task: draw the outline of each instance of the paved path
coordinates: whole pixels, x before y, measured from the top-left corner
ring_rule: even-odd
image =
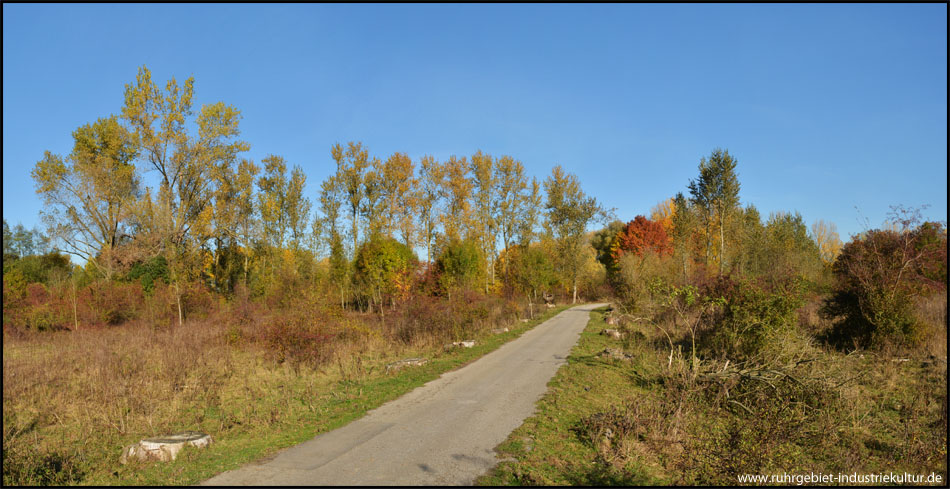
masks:
[[[272,458],[223,473],[204,482],[211,485],[468,485],[498,462],[493,449],[534,412],[536,403],[547,390],[546,384],[565,360],[588,321],[590,311],[604,304],[579,306],[566,310],[464,367],[455,370],[369,412],[363,418],[278,453]]]

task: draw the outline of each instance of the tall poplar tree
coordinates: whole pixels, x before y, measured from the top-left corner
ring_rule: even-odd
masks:
[[[673,241],[674,251],[674,255],[678,256],[682,264],[683,278],[684,284],[688,279],[688,267],[690,260],[690,240],[693,234],[696,218],[693,209],[690,205],[690,201],[679,191],[674,198],[672,206],[673,212],[671,219],[672,224],[671,235]]]
[[[441,221],[441,215],[439,201],[441,197],[442,165],[431,156],[426,155],[420,160],[419,183],[417,202],[419,214],[421,239],[426,249],[426,259],[427,265],[432,263],[431,248],[435,236],[437,224]]]
[[[442,177],[441,186],[441,194],[445,199],[446,207],[445,211],[441,216],[445,236],[447,241],[461,240],[471,221],[471,200],[473,185],[472,180],[468,178],[469,168],[466,157],[458,158],[453,155],[442,165],[441,172]]]
[[[737,160],[730,155],[728,151],[717,148],[712,152],[708,161],[702,157],[699,167],[700,174],[698,180],[690,181],[689,188],[694,204],[700,207],[706,229],[707,257],[707,265],[709,260],[710,238],[709,234],[710,226],[714,221],[718,226],[720,240],[719,257],[719,275],[723,273],[725,257],[725,223],[739,205],[738,195],[740,186],[735,169]]]
[[[329,250],[329,274],[331,283],[335,284],[339,290],[340,294],[341,307],[345,307],[346,290],[349,277],[349,265],[345,255],[342,229],[338,223],[341,208],[344,204],[343,190],[338,181],[338,175],[332,175],[322,182],[318,200],[322,217],[320,223],[323,233],[326,237]]]
[[[393,236],[396,230],[400,232],[403,244],[411,249],[415,243],[414,212],[417,206],[417,180],[414,174],[414,164],[407,154],[397,152],[390,156],[379,171],[383,187],[384,210],[381,215],[385,221],[384,232],[387,236]]]
[[[288,184],[286,163],[283,157],[270,155],[262,160],[264,167],[264,174],[257,180],[258,190],[258,205],[265,238],[268,244],[274,248],[282,248],[286,232],[287,222],[286,205]]]
[[[522,163],[506,155],[498,159],[495,166],[496,204],[496,225],[501,236],[505,259],[503,266],[503,278],[508,283],[508,266],[509,248],[516,236],[519,224],[525,213],[524,207],[530,205],[529,196],[526,192],[528,184]]]
[[[548,226],[551,234],[554,238],[563,273],[572,285],[573,295],[572,304],[577,302],[577,283],[582,257],[583,247],[586,243],[586,228],[598,214],[606,214],[594,197],[588,196],[582,191],[577,177],[573,174],[564,172],[563,168],[559,165],[553,168],[552,173],[544,182],[547,198],[546,205]]]
[[[359,223],[360,212],[363,207],[366,196],[366,174],[370,168],[368,151],[364,149],[361,142],[349,142],[345,150],[340,144],[335,144],[331,150],[332,157],[336,161],[337,167],[335,182],[339,185],[345,200],[350,220],[353,245],[352,252],[355,253],[359,244]]]
[[[496,176],[493,168],[494,164],[491,155],[484,154],[479,150],[470,158],[470,171],[472,184],[473,204],[473,217],[471,225],[471,233],[476,239],[480,246],[485,263],[485,291],[488,292],[490,284],[494,283],[494,263],[496,255],[497,235],[496,209],[497,205],[496,194]]]

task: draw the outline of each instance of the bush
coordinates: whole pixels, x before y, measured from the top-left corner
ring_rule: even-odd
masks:
[[[520,311],[517,303],[490,296],[486,296],[471,290],[454,294],[449,301],[428,296],[419,296],[405,303],[386,319],[386,327],[390,328],[392,337],[407,345],[416,345],[427,342],[439,344],[444,342],[471,338],[475,333],[508,324],[518,318]]]
[[[441,342],[451,339],[456,320],[453,312],[444,302],[428,296],[421,296],[407,303],[388,319],[393,322],[395,338],[404,344],[409,345],[415,344],[425,339],[431,339]]]
[[[157,280],[160,280],[167,284],[169,283],[169,274],[166,259],[162,256],[157,256],[143,262],[138,262],[134,264],[126,275],[127,280],[139,280],[142,285],[145,292],[151,293]]]
[[[880,348],[890,345],[908,347],[917,345],[925,339],[923,327],[912,311],[915,298],[945,288],[946,272],[946,233],[942,228],[927,223],[913,230],[873,230],[854,238],[844,246],[832,269],[835,279],[833,293],[822,308],[821,315],[837,321],[824,339],[840,347]]]
[[[71,271],[72,267],[69,257],[58,253],[52,252],[42,255],[32,255],[14,260],[4,267],[4,275],[11,272],[15,271],[20,274],[27,283],[31,283],[35,282],[39,283],[48,284],[52,275],[56,273],[63,274],[67,274]]]
[[[556,276],[553,261],[549,255],[539,245],[533,246],[515,246],[509,249],[508,254],[502,256],[510,262],[507,268],[510,287],[525,294],[531,303],[538,302],[539,295],[551,289],[556,282]]]
[[[456,289],[472,288],[482,277],[482,257],[477,243],[471,240],[453,241],[446,244],[436,261],[436,267],[438,278],[438,282],[444,292]]]
[[[631,253],[625,254],[618,259],[619,269],[612,282],[615,291],[620,297],[625,306],[632,311],[649,312],[658,298],[656,294],[658,290],[663,289],[662,284],[671,284],[675,281],[676,273],[676,262],[652,251],[648,251],[641,255]]]
[[[79,299],[79,304],[86,304],[94,323],[110,325],[116,325],[137,317],[141,305],[144,301],[144,292],[140,283],[123,283],[111,281],[100,281],[92,284]]]
[[[321,318],[298,311],[294,313],[280,314],[273,318],[270,324],[261,330],[259,338],[260,343],[267,349],[271,358],[280,363],[289,363],[295,370],[304,365],[315,368],[326,363],[330,360],[333,350],[333,342],[335,335],[329,332]]]
[[[403,244],[391,238],[374,238],[363,244],[357,252],[354,265],[354,279],[369,297],[371,301],[382,307],[384,303],[405,299],[408,294],[412,272],[415,268],[418,261],[410,248]]]
[[[40,486],[71,485],[80,482],[85,474],[79,456],[75,454],[51,453],[43,453],[35,448],[29,442],[9,443],[5,436],[2,453],[3,477],[3,485],[19,486],[23,485]]]
[[[713,356],[738,361],[751,360],[770,349],[772,341],[783,337],[797,322],[797,310],[803,303],[800,287],[796,283],[789,284],[786,288],[771,292],[746,279],[735,281],[727,277],[722,277],[705,291],[703,295],[722,298],[723,301],[718,313],[709,317],[707,327],[703,328],[698,340],[700,350],[704,350]]]

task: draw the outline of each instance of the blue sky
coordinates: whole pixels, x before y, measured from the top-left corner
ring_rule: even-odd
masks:
[[[76,127],[121,110],[124,86],[133,81],[138,67],[146,64],[161,87],[167,79],[195,77],[196,105],[223,101],[243,111],[242,137],[251,144],[250,159],[277,153],[306,170],[309,196],[314,200],[319,183],[334,169],[330,145],[359,139],[380,159],[400,150],[412,157],[470,155],[479,149],[496,156],[509,154],[523,162],[529,173],[543,179],[557,163],[579,176],[584,189],[627,221],[688,186],[701,158],[720,146],[738,158],[741,202],[755,204],[761,213],[799,210],[808,224],[820,218],[836,224],[843,240],[862,229],[863,218],[876,228],[892,205],[930,205],[926,218],[947,221],[947,4],[648,5],[644,4],[570,5],[294,5],[47,5],[3,4],[3,217],[11,224],[37,225],[41,203],[29,174],[45,150],[68,155]]]

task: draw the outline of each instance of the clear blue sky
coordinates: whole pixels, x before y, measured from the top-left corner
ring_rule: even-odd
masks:
[[[809,225],[819,218],[836,223],[843,240],[862,230],[861,217],[878,227],[892,204],[930,204],[926,218],[947,220],[947,4],[647,5],[248,5],[3,5],[3,217],[11,224],[37,225],[41,204],[28,173],[45,150],[66,155],[72,148],[71,132],[79,126],[121,110],[124,85],[133,81],[139,66],[148,65],[160,86],[173,75],[180,81],[194,74],[197,104],[223,101],[243,111],[242,137],[253,145],[248,155],[257,161],[274,152],[306,170],[310,198],[333,167],[330,145],[359,139],[379,158],[401,150],[412,157],[469,155],[479,149],[496,156],[508,154],[523,161],[530,174],[543,178],[555,163],[578,175],[585,190],[628,220],[687,187],[701,158],[719,145],[737,157],[742,203],[754,203],[765,218],[772,211],[800,211]]]

